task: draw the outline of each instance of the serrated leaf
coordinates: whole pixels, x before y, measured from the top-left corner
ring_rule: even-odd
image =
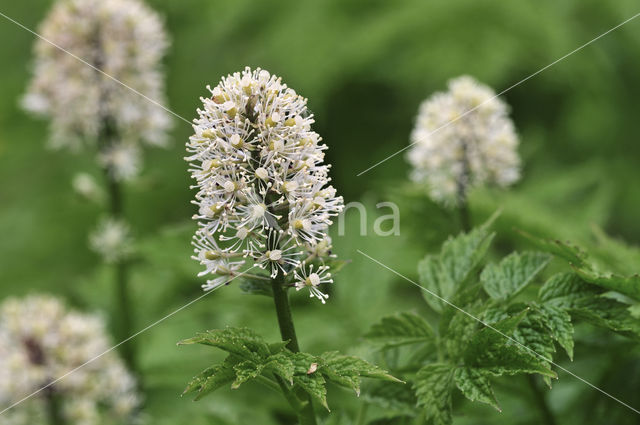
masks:
[[[571,322],[571,318],[568,312],[555,306],[543,304],[539,307],[546,317],[547,325],[551,331],[551,335],[566,352],[570,359],[573,360],[573,351],[574,345],[573,334],[574,330]]]
[[[504,374],[512,375],[520,373],[538,373],[546,376],[555,377],[555,373],[549,369],[547,361],[515,342],[514,332],[527,313],[526,310],[516,316],[508,318],[480,330],[471,338],[464,353],[464,364],[469,367],[480,368],[496,376]]]
[[[570,308],[579,304],[585,299],[589,299],[597,296],[602,292],[595,287],[588,284],[575,274],[566,272],[568,273],[560,273],[553,276],[540,288],[539,295],[541,301],[548,305],[553,305],[562,308]]]
[[[404,312],[389,316],[383,317],[379,323],[373,325],[370,330],[365,336],[365,338],[384,349],[388,348],[420,343],[433,343],[435,335],[429,323],[421,317],[416,314],[408,312]]]
[[[516,253],[514,252],[502,260],[498,265],[494,264],[490,264],[485,267],[481,274],[480,279],[485,290],[491,298],[499,300],[505,300],[513,297],[528,285],[549,262],[552,258],[549,254],[537,252],[532,252]]]
[[[183,393],[183,395],[193,393],[197,393],[195,400],[198,400],[207,394],[212,392],[234,381],[236,375],[232,365],[227,362],[210,367],[194,377],[189,383]]]
[[[426,418],[432,420],[434,425],[450,425],[452,422],[452,392],[453,376],[454,370],[452,366],[448,364],[437,363],[424,366],[416,375],[414,385],[418,402],[418,406],[424,408]]]
[[[577,268],[579,267],[574,267],[575,271],[584,281],[612,291],[615,291],[628,296],[636,300],[640,300],[640,275],[637,274],[627,277],[616,275],[612,273],[601,274],[587,267]]]
[[[266,360],[264,366],[264,370],[272,372],[280,376],[288,382],[292,384],[295,370],[293,359],[291,357],[291,352],[287,351],[283,351],[276,354],[269,356]]]
[[[234,369],[236,375],[236,379],[232,384],[232,389],[236,389],[243,383],[251,379],[254,379],[263,373],[264,364],[255,363],[252,361],[244,361],[234,365],[233,369]]]
[[[570,242],[551,239],[538,238],[520,230],[520,233],[532,242],[538,249],[564,259],[570,263],[579,267],[586,264],[587,254],[576,245],[575,245]]]
[[[456,385],[466,398],[472,401],[479,401],[490,405],[499,411],[501,410],[498,404],[491,386],[490,379],[491,374],[481,369],[465,367],[458,367],[454,373],[454,380]]]
[[[242,291],[246,294],[255,295],[262,295],[272,297],[273,295],[272,285],[270,281],[260,280],[262,279],[256,279],[244,278],[239,286]]]
[[[250,329],[246,328],[227,328],[223,329],[211,330],[196,335],[195,337],[183,340],[178,343],[179,345],[200,344],[213,346],[225,351],[243,358],[253,359],[257,356],[262,357],[267,357],[270,353],[269,346],[262,337]]]
[[[488,225],[484,225],[471,231],[467,234],[461,234],[454,238],[449,238],[443,245],[440,253],[436,255],[428,255],[418,264],[418,271],[421,284],[431,292],[446,300],[450,300],[477,268],[484,256],[495,234],[488,232]],[[423,295],[428,304],[437,312],[441,312],[446,304],[441,300],[426,292]]]
[[[480,313],[484,303],[480,300],[476,300],[474,303],[467,305],[461,309],[464,311],[456,310],[450,321],[446,331],[443,335],[444,344],[450,358],[455,362],[463,357],[466,348],[471,338],[477,331],[481,324],[476,318]]]
[[[573,317],[587,321],[597,326],[601,326],[626,335],[632,336],[640,334],[640,327],[637,321],[630,313],[627,305],[603,296],[603,289],[585,282],[578,276],[572,273],[561,273],[553,276],[541,289],[539,295],[544,304],[557,307],[568,312]]]
[[[327,395],[326,386],[326,382],[320,370],[316,370],[314,373],[308,373],[312,364],[314,363],[318,363],[319,359],[315,356],[305,353],[298,352],[300,353],[293,353],[291,357],[294,365],[294,371],[293,382],[313,398],[321,403],[322,406],[329,410],[326,397]]]
[[[391,375],[386,371],[358,357],[343,355],[337,352],[333,351],[331,352],[326,352],[319,356],[322,374],[329,380],[339,385],[353,389],[358,396],[360,393],[360,378],[362,377],[379,379],[398,382],[402,382]]]

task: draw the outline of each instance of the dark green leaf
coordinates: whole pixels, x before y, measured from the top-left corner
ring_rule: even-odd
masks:
[[[587,257],[586,253],[577,246],[567,241],[564,242],[559,240],[547,239],[539,238],[522,231],[519,232],[527,238],[539,249],[564,259],[575,266],[582,266],[586,264]]]
[[[267,357],[270,353],[270,348],[263,338],[253,331],[247,328],[224,328],[226,329],[211,330],[197,334],[195,337],[178,342],[179,345],[198,344],[209,345],[238,356],[249,359],[254,359],[257,357]]]
[[[313,398],[320,402],[322,406],[329,410],[326,397],[327,393],[326,388],[326,382],[319,367],[320,360],[316,357],[307,353],[292,353],[292,359],[294,366],[294,371],[293,382]]]
[[[640,300],[640,275],[636,274],[628,277],[621,276],[610,273],[601,274],[586,267],[580,268],[574,267],[575,271],[581,278],[587,282],[612,291],[615,291],[628,296],[636,300]]]
[[[466,367],[460,367],[455,370],[454,375],[455,384],[465,397],[472,401],[479,401],[490,405],[499,411],[501,411],[491,387],[490,378],[491,374],[483,369],[477,369]]]
[[[374,378],[391,381],[400,382],[398,379],[392,376],[386,371],[358,357],[342,355],[334,351],[323,353],[320,357],[322,363],[320,364],[322,374],[329,380],[337,384],[354,390],[359,396],[360,392],[360,377]]]

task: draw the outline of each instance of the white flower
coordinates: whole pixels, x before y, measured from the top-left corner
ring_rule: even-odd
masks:
[[[328,228],[333,219],[343,208],[343,200],[329,184],[329,165],[323,164],[325,145],[321,143],[321,137],[310,128],[314,120],[306,105],[307,100],[265,70],[247,68],[242,72],[227,76],[213,89],[208,87],[211,97],[201,99],[203,103],[187,146],[190,169],[198,190],[195,201],[199,212],[194,216],[200,227],[194,239],[195,257],[205,268],[204,273],[231,275],[239,272],[241,266],[254,264],[269,270],[272,277],[290,274],[320,244],[325,244]],[[219,285],[222,281],[216,278],[204,286],[210,288]]]
[[[334,279],[331,279],[331,273],[328,272],[329,268],[328,266],[319,266],[314,273],[314,266],[310,264],[308,271],[304,262],[300,268],[300,274],[298,271],[294,271],[295,279],[296,279],[294,284],[297,291],[299,289],[308,288],[310,292],[310,297],[316,297],[324,304],[329,296],[318,289],[319,285],[332,283]]]
[[[432,199],[449,204],[457,204],[465,201],[469,189],[475,185],[492,184],[505,187],[518,180],[520,161],[517,153],[518,139],[512,122],[508,116],[508,106],[488,87],[477,82],[472,77],[465,76],[449,81],[449,91],[435,94],[421,104],[415,127],[411,136],[412,145],[407,158],[414,168],[410,177],[415,181],[428,184]]]
[[[100,222],[95,231],[90,234],[89,240],[91,248],[103,257],[104,261],[108,263],[113,263],[124,260],[131,254],[132,250],[133,239],[130,233],[130,228],[124,221],[109,218]]]
[[[101,317],[82,314],[67,310],[64,305],[51,296],[33,295],[23,299],[11,298],[0,304],[0,405],[7,406],[13,404],[49,383],[108,350],[111,346],[106,334],[105,325]],[[140,398],[135,390],[136,384],[134,379],[114,352],[109,352],[51,385],[48,389],[17,405],[3,414],[3,421],[17,425],[27,425],[46,422],[46,406],[47,391],[53,391],[60,402],[64,421],[69,424],[96,425],[104,423],[125,423],[140,403]]]
[[[167,132],[171,125],[170,117],[165,110],[77,59],[81,59],[131,88],[159,103],[164,103],[162,59],[168,46],[168,40],[159,16],[139,0],[58,0],[38,31],[44,38],[77,57],[68,54],[40,38],[36,43],[33,77],[21,104],[26,110],[51,119],[51,146],[77,148],[87,144],[99,145],[100,149],[117,144],[136,145],[141,142],[151,145],[166,145]]]

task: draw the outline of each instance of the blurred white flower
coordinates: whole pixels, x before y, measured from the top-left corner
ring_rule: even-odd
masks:
[[[77,173],[73,178],[72,182],[72,186],[75,192],[84,198],[96,202],[100,202],[103,200],[104,194],[103,190],[96,182],[94,178],[90,174],[86,173]]]
[[[110,346],[103,320],[99,317],[67,310],[63,304],[53,297],[34,294],[23,299],[9,298],[0,305],[0,400],[1,406],[9,406],[88,361],[104,353]],[[58,400],[65,423],[87,425],[126,422],[140,404],[140,398],[136,392],[136,384],[134,379],[114,352],[109,352],[80,368],[31,398],[22,402],[3,414],[3,423],[18,425],[30,425],[36,423],[46,423],[47,410],[46,399],[52,391]]]
[[[90,234],[89,238],[90,246],[94,251],[102,256],[105,262],[109,263],[113,263],[121,261],[125,259],[132,253],[133,247],[133,241],[128,224],[121,220],[108,218],[101,221],[95,231]]]
[[[123,181],[130,180],[137,176],[141,167],[141,154],[139,148],[133,145],[121,144],[116,144],[105,149],[98,157],[100,163],[110,174],[113,179],[117,181]]]
[[[248,260],[270,271],[273,278],[280,273],[285,275],[297,268],[310,252],[316,253],[315,258],[320,258],[322,253],[329,254],[327,232],[333,217],[343,209],[343,200],[329,184],[329,165],[323,164],[325,145],[321,143],[321,137],[310,128],[314,120],[306,105],[308,101],[266,70],[246,68],[243,72],[227,76],[213,89],[208,87],[212,97],[202,98],[203,108],[198,110],[199,117],[195,121],[194,132],[187,145],[191,173],[198,190],[195,201],[200,211],[193,217],[199,221],[199,228],[194,238],[195,257],[206,269],[200,274],[236,275]],[[218,278],[208,281],[204,289],[211,289],[225,281]]]
[[[77,148],[87,144],[99,145],[100,149],[113,145],[136,145],[141,142],[150,145],[165,145],[171,121],[165,110],[42,39],[36,41],[33,77],[21,104],[27,110],[51,119],[51,146]],[[161,60],[168,46],[168,40],[159,16],[139,0],[61,0],[56,2],[38,32],[46,39],[144,95],[160,103],[165,101]]]
[[[510,185],[519,179],[520,160],[517,152],[518,140],[513,124],[508,115],[509,108],[490,88],[467,76],[462,76],[450,81],[448,85],[449,91],[436,93],[421,104],[414,129],[411,135],[412,146],[408,154],[408,160],[414,168],[411,174],[413,180],[428,185],[431,197],[437,201],[452,205],[465,201],[469,189],[475,185],[493,184],[503,187]]]

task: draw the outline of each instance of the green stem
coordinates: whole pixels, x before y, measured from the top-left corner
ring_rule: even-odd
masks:
[[[48,419],[50,425],[64,425],[64,420],[62,416],[61,408],[60,404],[60,400],[54,388],[52,386],[45,388],[45,395],[47,410]]]
[[[467,233],[471,230],[471,223],[469,210],[468,206],[466,199],[460,204],[459,208],[460,221],[461,227],[464,232]]]
[[[138,375],[138,379],[141,379],[137,369],[136,356],[136,350],[133,340],[126,340],[132,335],[133,323],[133,314],[129,283],[129,268],[127,263],[123,261],[118,261],[115,265],[115,289],[118,308],[116,321],[116,334],[118,341],[127,341],[122,344],[120,348],[122,356],[130,370]],[[108,189],[109,199],[109,211],[112,217],[116,219],[121,219],[124,215],[122,188],[121,183],[115,179],[112,172],[109,168],[104,168],[104,173]],[[117,132],[111,120],[105,116],[103,128],[100,134],[99,141],[99,147],[101,151],[105,151],[113,146],[117,137]]]
[[[527,375],[527,379],[536,403],[538,406],[542,419],[546,425],[556,425],[556,422],[552,412],[546,401],[544,394],[537,383],[535,379],[534,375]]]
[[[272,285],[274,301],[281,335],[283,341],[288,341],[286,347],[293,352],[298,352],[300,351],[294,325],[286,287],[284,281],[284,277],[280,272],[277,277],[272,280]],[[292,406],[296,409],[300,425],[316,425],[317,423],[311,397],[307,395],[307,399],[303,404],[296,407]],[[296,397],[280,379],[281,387],[285,396],[289,400],[290,396]]]

